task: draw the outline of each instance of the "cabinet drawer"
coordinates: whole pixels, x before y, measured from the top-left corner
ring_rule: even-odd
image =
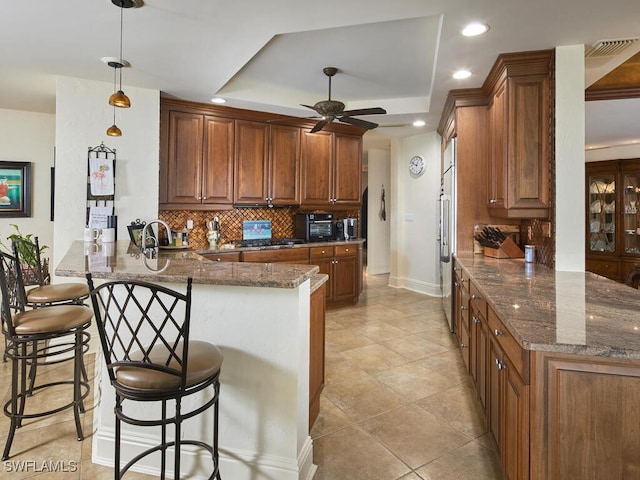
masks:
[[[351,256],[356,255],[358,247],[357,245],[338,245],[334,247],[335,249],[335,256]]]
[[[488,316],[487,314],[488,323],[491,334],[497,341],[519,374],[525,381],[528,385],[528,357],[525,350],[523,350],[492,309],[488,307]]]
[[[241,252],[232,252],[228,253],[206,253],[200,254],[208,260],[222,262],[240,262]]]
[[[613,259],[611,260],[598,260],[586,259],[586,270],[611,279],[617,280],[619,273],[619,262]]]
[[[249,251],[242,252],[242,261],[246,262],[281,263],[304,264],[308,264],[309,252],[307,248],[293,248],[295,249],[271,250]]]
[[[334,247],[330,246],[325,246],[321,247],[313,247],[309,248],[310,254],[310,259],[314,259],[331,258],[334,256]]]
[[[485,319],[487,315],[487,303],[484,297],[480,293],[476,286],[473,282],[469,282],[470,300],[472,308],[476,309]]]

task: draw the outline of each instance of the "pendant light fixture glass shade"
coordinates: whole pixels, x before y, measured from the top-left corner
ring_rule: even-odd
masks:
[[[131,105],[130,100],[124,93],[122,90],[118,90],[118,91],[112,94],[109,99],[109,104],[115,107],[124,108],[130,108]]]
[[[113,119],[113,125],[107,129],[106,133],[109,136],[117,137],[122,136],[122,132],[117,126],[115,120],[115,108],[114,106]]]

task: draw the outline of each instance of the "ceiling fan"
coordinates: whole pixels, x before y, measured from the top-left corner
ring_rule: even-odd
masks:
[[[363,115],[367,115],[386,114],[387,112],[382,108],[378,107],[344,111],[345,103],[331,99],[331,79],[339,70],[335,67],[326,67],[322,70],[329,80],[328,100],[319,101],[313,106],[306,105],[302,104],[302,106],[312,109],[321,116],[321,120],[312,128],[311,133],[317,132],[321,130],[328,124],[337,119],[341,122],[367,129],[373,129],[379,126],[376,123],[352,117]]]

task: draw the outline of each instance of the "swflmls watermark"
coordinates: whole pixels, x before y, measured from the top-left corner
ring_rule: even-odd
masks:
[[[10,473],[46,473],[50,472],[67,473],[77,472],[79,466],[77,461],[56,461],[44,460],[40,461],[32,460],[8,460],[3,462],[5,472]]]

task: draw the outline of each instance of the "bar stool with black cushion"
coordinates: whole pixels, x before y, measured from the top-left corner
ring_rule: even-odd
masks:
[[[218,448],[218,405],[220,386],[219,380],[223,356],[220,350],[211,343],[189,339],[192,279],[188,279],[185,294],[152,283],[126,280],[106,282],[94,288],[91,274],[87,274],[88,285],[110,382],[115,390],[115,432],[114,479],[120,479],[129,468],[151,453],[160,452],[161,479],[165,477],[168,450],[173,447],[174,455],[173,478],[180,479],[181,445],[193,445],[205,449],[211,456],[213,467],[209,479],[220,479]],[[138,426],[161,426],[160,444],[142,451],[121,468],[121,422]],[[201,439],[182,439],[181,422],[211,409],[213,421],[208,443]],[[129,410],[135,411],[136,407],[132,402],[160,402],[161,408],[157,418],[134,419]],[[199,392],[203,400],[185,412],[182,411],[182,400]],[[174,425],[174,440],[167,441],[167,425]],[[175,403],[174,416],[167,416],[167,402]],[[195,400],[190,399],[188,404],[193,405]]]
[[[50,273],[44,269],[44,264],[41,258],[38,238],[36,235],[33,242],[23,239],[17,239],[12,242],[13,255],[20,260],[26,292],[26,304],[35,308],[58,304],[81,304],[89,297],[89,289],[85,282],[67,282],[50,284]]]
[[[88,337],[84,334],[91,324],[92,310],[82,305],[62,305],[39,309],[26,310],[20,265],[16,258],[0,251],[0,289],[2,296],[0,311],[3,332],[7,346],[5,354],[11,365],[11,385],[10,398],[4,406],[4,412],[10,419],[10,426],[2,458],[3,462],[8,458],[16,430],[21,427],[24,419],[32,419],[54,414],[73,407],[78,441],[83,439],[80,415],[84,410],[84,401],[90,390],[88,382],[82,379],[83,353],[87,346]],[[66,404],[56,406],[46,411],[31,412],[25,408],[27,398],[37,394],[47,395],[47,389],[62,385],[72,385],[72,399]],[[51,382],[34,386],[34,381],[27,382],[28,372],[35,372],[34,365],[50,365],[73,361],[73,374],[71,379]],[[64,398],[56,388],[56,399]]]

